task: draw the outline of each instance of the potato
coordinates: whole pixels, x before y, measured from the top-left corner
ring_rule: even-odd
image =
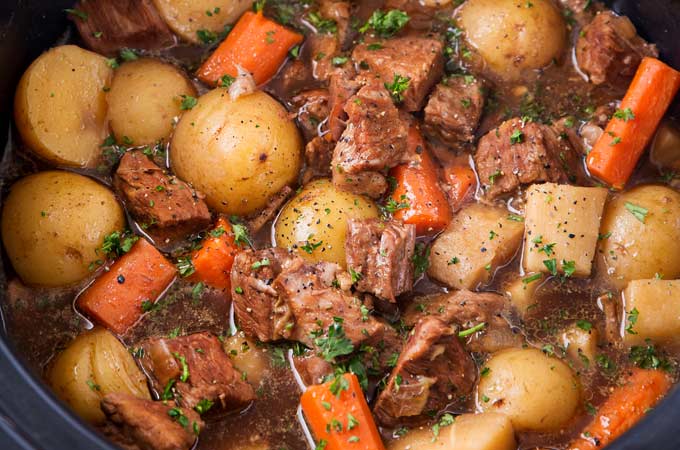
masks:
[[[26,145],[41,157],[54,164],[77,167],[96,167],[101,157],[100,146],[109,133],[107,118],[107,108],[104,88],[109,85],[113,74],[104,57],[72,45],[54,47],[34,61],[24,74],[17,88],[14,109],[17,127]]]
[[[585,369],[588,369],[595,366],[595,359],[598,351],[597,346],[599,335],[597,328],[588,322],[575,323],[568,327],[562,334],[562,344],[566,351],[567,356],[574,366]]]
[[[488,374],[480,379],[477,392],[478,405],[482,411],[502,413],[508,416],[516,430],[544,432],[556,430],[568,423],[580,405],[580,384],[568,366],[560,360],[546,355],[536,348],[505,350],[494,354],[485,365],[489,370]]]
[[[680,170],[680,129],[673,123],[668,121],[661,124],[657,131],[651,146],[650,155],[651,162],[660,168],[666,168],[676,170]]]
[[[615,288],[623,289],[629,281],[655,278],[656,273],[667,279],[675,279],[680,277],[680,194],[669,187],[654,185],[644,185],[623,193],[611,200],[605,209],[600,231],[602,238],[598,249],[596,269],[599,276],[608,278]]]
[[[225,31],[225,26],[236,22],[241,15],[252,6],[252,0],[152,0],[165,21],[173,31],[187,41],[197,44],[205,43],[201,36],[205,36],[206,32],[218,34]]]
[[[269,365],[270,357],[266,351],[260,347],[252,340],[247,338],[243,332],[237,332],[239,333],[224,340],[223,348],[230,357],[233,363],[234,367],[244,374],[248,382],[257,387],[269,370]]]
[[[266,93],[258,92],[231,100],[227,89],[220,88],[212,91],[201,97],[195,107],[182,116],[173,136],[170,157],[172,167],[179,178],[191,183],[205,195],[208,205],[222,214],[247,215],[265,207],[270,197],[277,193],[285,186],[295,183],[301,165],[302,143],[297,127],[289,117],[284,107]]]
[[[592,263],[595,253],[604,205],[608,194],[607,189],[595,187],[593,188],[547,183],[528,187],[525,217],[525,241],[523,263],[525,270],[533,272],[550,272],[544,261],[554,259],[557,271],[564,274],[564,262],[573,263],[573,277],[590,277]]]
[[[1,223],[3,243],[14,269],[25,283],[44,286],[63,286],[82,281],[90,272],[90,264],[101,258],[97,252],[107,234],[125,229],[125,219],[123,211],[112,192],[102,185],[87,177],[70,172],[58,171],[45,171],[23,178],[11,186],[2,213]]]
[[[169,139],[173,129],[173,119],[181,114],[182,96],[196,97],[196,90],[180,69],[172,65],[153,59],[140,59],[122,64],[116,71],[107,96],[111,129],[118,138],[128,137],[136,145],[152,145],[159,141]]]
[[[647,338],[658,344],[680,344],[680,280],[670,280],[652,279],[650,280],[636,280],[629,283],[623,293],[626,312],[626,316],[624,336],[624,343],[631,345],[643,345]]]
[[[449,449],[449,442],[452,426],[450,426],[441,427],[437,439],[435,439],[431,427],[409,428],[407,433],[397,439],[386,442],[386,450],[445,450]]]
[[[524,228],[523,224],[509,219],[507,209],[475,203],[459,211],[449,226],[433,243],[430,254],[430,263],[428,274],[433,278],[457,289],[475,289],[478,284],[488,282],[498,267],[504,265],[513,257],[521,243]]]
[[[275,223],[274,234],[276,247],[297,248],[300,255],[312,262],[326,261],[333,262],[345,267],[346,263],[344,246],[347,232],[347,218],[378,218],[378,209],[371,199],[339,190],[327,179],[319,179],[310,183],[283,208]]]
[[[48,371],[48,382],[58,397],[68,404],[80,417],[93,424],[102,424],[105,418],[99,406],[101,399],[106,395],[113,392],[126,393],[142,398],[150,399],[150,395],[146,382],[146,378],[136,364],[134,359],[124,346],[109,332],[100,327],[80,334],[62,353],[57,356]]]
[[[454,449],[477,450],[517,450],[517,443],[515,439],[513,426],[509,418],[502,414],[490,412],[479,414],[465,414],[457,417],[454,424],[451,427],[449,438],[449,448]]]
[[[536,292],[542,283],[542,275],[538,273],[534,274],[530,273],[509,283],[504,286],[503,291],[506,297],[509,298],[510,302],[521,316],[522,316],[528,312],[531,306],[536,304],[535,297]],[[541,278],[535,279],[540,276]]]
[[[464,35],[468,44],[478,52],[495,75],[509,81],[519,79],[524,72],[543,68],[561,55],[565,47],[567,34],[565,23],[558,9],[551,0],[532,0],[530,7],[525,0],[467,0],[457,14],[458,23],[464,31]]]

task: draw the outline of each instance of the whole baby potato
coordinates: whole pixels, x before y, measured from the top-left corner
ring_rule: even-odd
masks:
[[[343,267],[346,265],[344,244],[347,232],[347,218],[378,218],[378,207],[368,198],[339,190],[327,179],[319,179],[310,183],[283,208],[275,224],[275,242],[278,247],[297,248],[300,255],[313,262],[325,261],[337,263]]]
[[[195,107],[182,116],[173,136],[170,153],[171,165],[178,177],[190,183],[205,195],[208,206],[222,213],[236,215],[247,215],[265,207],[269,198],[286,186],[296,181],[301,164],[302,143],[297,127],[288,116],[284,107],[266,93],[260,91],[231,100],[227,89],[218,88],[202,96]]]
[[[196,96],[196,90],[181,70],[170,64],[157,60],[145,58],[124,63],[116,71],[107,96],[111,129],[119,139],[127,137],[136,145],[152,145],[161,140],[169,139],[173,129],[173,119],[181,114],[182,100]]]
[[[72,341],[66,349],[55,358],[48,372],[48,381],[57,396],[65,402],[83,419],[94,424],[102,424],[105,418],[99,406],[102,398],[109,393],[126,393],[142,398],[150,399],[145,377],[126,348],[108,330],[96,328],[81,334]]]
[[[543,432],[553,431],[565,425],[573,416],[580,404],[580,384],[570,368],[563,362],[553,357],[549,357],[539,350],[527,348],[506,350],[496,353],[487,361],[488,375],[481,377],[478,387],[478,403],[483,412],[495,412],[503,414],[510,418],[515,430]]]
[[[211,32],[215,37],[224,32],[227,25],[232,24],[247,10],[253,5],[252,0],[152,0],[165,21],[173,31],[187,41],[197,44],[205,44],[212,39]]]
[[[596,256],[597,271],[600,277],[606,277],[616,288],[624,288],[629,281],[655,278],[657,274],[667,279],[677,279],[680,275],[680,193],[668,187],[659,185],[647,185],[634,188],[617,196],[606,205],[600,228],[601,238]]]
[[[559,57],[566,45],[567,37],[566,25],[558,9],[551,0],[533,0],[529,3],[525,0],[467,0],[458,13],[458,22],[464,31],[466,41],[478,52],[494,74],[505,80],[517,80],[525,71],[540,69],[546,66],[555,58]]]
[[[52,48],[36,59],[23,75],[16,91],[14,112],[18,130],[27,146],[44,159],[55,164],[78,167],[97,167],[101,154],[100,146],[109,133],[107,117],[107,107],[104,89],[110,84],[113,73],[105,58],[97,54],[72,45]]]
[[[80,281],[90,273],[90,264],[102,257],[97,252],[107,234],[125,228],[125,219],[123,211],[112,192],[104,186],[89,178],[75,173],[62,171],[46,171],[25,177],[11,186],[2,213],[1,223],[3,243],[14,269],[25,283],[44,286],[65,286]]]

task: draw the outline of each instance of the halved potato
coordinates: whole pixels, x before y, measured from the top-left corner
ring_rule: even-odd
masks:
[[[174,32],[187,41],[198,44],[203,42],[199,36],[199,32],[207,31],[213,33],[219,33],[224,31],[226,25],[233,24],[253,4],[252,0],[153,0],[162,17]]]
[[[68,404],[83,419],[94,424],[102,424],[105,418],[99,406],[101,400],[105,395],[113,392],[130,394],[140,398],[151,399],[145,377],[128,351],[110,332],[101,328],[95,328],[76,337],[63,352],[56,357],[49,370],[47,378],[56,395]]]
[[[62,286],[82,281],[90,272],[90,264],[103,257],[97,253],[106,235],[124,229],[125,221],[123,211],[112,192],[104,186],[85,176],[65,171],[45,171],[23,178],[11,186],[2,213],[2,239],[9,258],[16,272],[26,284],[48,286]]]
[[[115,74],[107,97],[111,129],[120,140],[126,137],[136,145],[152,145],[161,140],[168,139],[173,131],[173,119],[181,114],[182,103],[185,98],[197,96],[196,90],[181,70],[172,65],[158,60],[145,58],[122,64]],[[189,104],[191,98],[185,103]]]
[[[72,45],[52,48],[34,61],[24,74],[17,88],[14,109],[17,127],[26,145],[44,159],[55,164],[77,167],[94,167],[98,164],[101,154],[100,146],[109,133],[107,117],[107,107],[104,88],[110,84],[113,73],[105,58],[97,54]]]

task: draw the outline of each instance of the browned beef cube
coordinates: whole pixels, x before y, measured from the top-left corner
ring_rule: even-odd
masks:
[[[430,136],[436,137],[449,144],[456,144],[472,142],[483,111],[485,100],[481,83],[476,78],[454,76],[437,85],[424,110],[424,132]]]
[[[522,185],[540,182],[548,182],[565,183],[576,179],[578,161],[577,155],[566,139],[561,139],[550,127],[535,123],[526,123],[516,118],[505,122],[481,138],[474,158],[481,183],[485,191],[486,198],[491,199],[514,191]]]
[[[326,378],[334,373],[333,366],[321,357],[312,355],[313,356],[298,356],[294,358],[294,364],[296,370],[305,384],[306,385],[322,384]]]
[[[380,83],[372,83],[360,89],[358,93],[347,102],[345,109],[349,117],[347,126],[335,148],[332,161],[333,183],[342,189],[359,194],[364,194],[375,198],[383,194],[388,186],[383,175],[389,169],[407,161],[407,149],[408,121],[401,116],[386,89]]]
[[[308,141],[319,135],[319,125],[329,116],[329,93],[327,89],[314,89],[302,92],[293,98],[293,104],[297,110],[296,118],[297,122],[305,137]]]
[[[436,318],[429,317],[419,321],[406,343],[388,380],[386,387],[380,394],[373,410],[375,418],[383,425],[393,426],[404,421],[415,422],[427,419],[426,411],[438,411],[453,403],[461,404],[474,386],[476,375],[476,366],[470,355],[463,347],[458,337],[458,329]]]
[[[246,335],[268,342],[285,339],[299,341],[312,348],[318,348],[316,337],[324,335],[337,319],[341,320],[344,333],[356,348],[364,343],[382,349],[377,358],[381,361],[388,359],[383,353],[399,346],[399,339],[395,331],[385,323],[370,315],[366,305],[348,291],[351,284],[348,274],[335,264],[327,263],[308,264],[301,257],[295,256],[281,249],[267,249],[241,252],[235,259],[232,271],[233,300],[237,322]],[[267,260],[267,265],[255,264]]]
[[[350,43],[350,37],[352,29],[350,27],[350,22],[352,10],[350,2],[339,0],[319,0],[319,11],[324,18],[335,21],[336,24],[338,40],[341,48]]]
[[[340,68],[335,69],[331,75],[329,81],[329,118],[328,123],[329,131],[333,141],[338,141],[342,135],[346,127],[347,115],[345,111],[345,107],[348,100],[357,93],[361,86],[359,82],[355,80],[356,72],[353,65],[348,64]]]
[[[409,79],[407,89],[402,93],[403,97],[402,107],[407,111],[418,111],[422,108],[426,97],[432,88],[442,78],[444,66],[443,45],[439,40],[425,37],[401,37],[387,40],[372,44],[365,43],[357,46],[352,55],[353,60],[362,68],[377,76],[382,83],[392,84],[397,76]]]
[[[402,317],[405,326],[413,326],[420,320],[426,317],[434,317],[446,323],[454,323],[462,329],[469,329],[482,323],[486,324],[482,331],[468,338],[467,346],[471,351],[486,352],[490,353],[506,348],[520,346],[522,342],[522,337],[514,332],[505,317],[510,315],[510,307],[505,297],[497,294],[486,292],[473,292],[466,290],[462,290],[452,293],[435,295],[417,298],[411,304]]]
[[[625,88],[634,75],[643,57],[647,56],[658,57],[658,51],[655,45],[648,43],[638,36],[635,28],[628,18],[624,16],[619,16],[610,11],[604,11],[597,15],[590,24],[583,29],[576,46],[576,56],[579,68],[590,77],[591,82],[598,85],[607,82]]]
[[[356,286],[359,291],[371,293],[382,299],[392,302],[396,302],[396,296],[409,291],[413,286],[414,269],[412,261],[415,243],[415,225],[406,225],[396,221],[383,222],[377,219],[348,219],[348,232],[345,243],[345,248],[348,267],[361,276]]]
[[[123,156],[114,177],[114,186],[135,219],[144,224],[149,225],[150,230],[156,229],[172,235],[182,237],[205,228],[211,224],[211,216],[207,206],[203,200],[203,196],[193,189],[186,183],[166,173],[140,151],[130,151]]]
[[[267,200],[267,204],[265,208],[247,217],[246,222],[247,227],[251,235],[257,234],[267,223],[275,218],[281,208],[294,192],[289,186],[284,186],[279,192],[273,195]]]
[[[330,139],[330,135],[318,136],[312,139],[305,147],[305,160],[306,164],[303,179],[303,185],[311,180],[318,177],[331,177],[331,164],[333,153],[336,143]]]
[[[140,345],[145,350],[141,362],[147,373],[152,377],[154,388],[159,392],[164,392],[171,382],[178,395],[178,402],[184,407],[193,408],[203,400],[209,400],[224,409],[237,409],[247,404],[255,398],[253,388],[243,380],[240,372],[234,368],[230,359],[224,351],[220,342],[214,335],[205,332],[174,338],[150,338]]]
[[[156,402],[122,393],[112,393],[105,396],[101,403],[101,407],[108,420],[102,430],[105,435],[121,448],[128,450],[187,450],[191,449],[200,431],[205,425],[197,413],[192,408],[180,408],[173,402]]]
[[[321,81],[327,81],[330,77],[334,69],[333,58],[339,55],[341,51],[340,44],[337,35],[333,34],[317,34],[310,35],[307,39],[306,46],[311,53],[312,65],[312,74],[315,79]]]
[[[71,16],[83,40],[88,47],[98,53],[109,55],[116,54],[121,48],[158,49],[170,46],[175,43],[175,38],[161,17],[153,4],[152,0],[82,0],[73,8],[87,15],[87,19],[83,19],[76,15]]]

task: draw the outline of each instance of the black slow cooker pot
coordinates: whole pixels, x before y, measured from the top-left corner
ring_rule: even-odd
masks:
[[[3,335],[0,339],[0,450],[115,450],[61,404],[42,383],[23,364]],[[55,44],[69,26],[63,10],[73,5],[74,0],[0,0],[0,148],[4,151],[12,131],[11,120],[13,93],[20,76],[30,62],[46,49]],[[631,18],[641,35],[659,46],[662,59],[680,70],[680,0],[607,0],[614,10]],[[608,448],[612,450],[680,450],[680,389],[676,388],[664,401],[648,414],[643,421]],[[680,102],[675,102],[674,111],[676,116],[680,115]],[[5,292],[6,284],[0,275],[0,292]],[[0,324],[4,324],[0,313]],[[0,258],[0,274],[2,262]]]

